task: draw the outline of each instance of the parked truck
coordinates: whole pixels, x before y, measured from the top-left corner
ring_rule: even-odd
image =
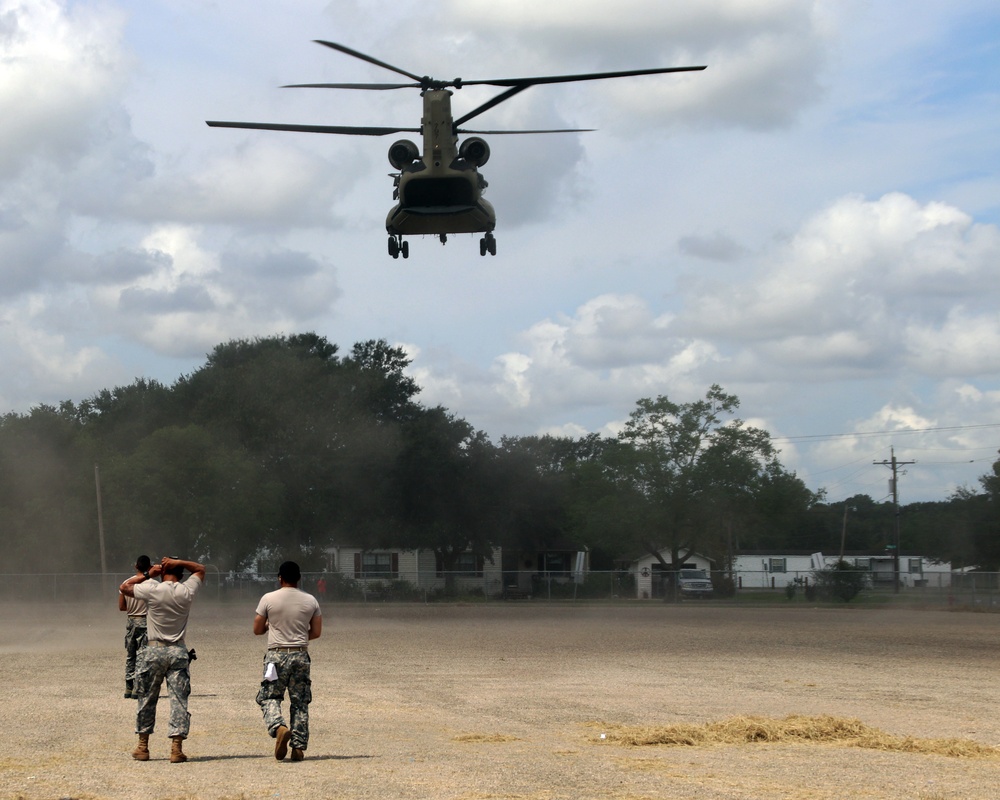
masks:
[[[713,594],[713,587],[710,577],[705,570],[701,569],[682,568],[678,574],[678,586],[681,598],[711,598]]]

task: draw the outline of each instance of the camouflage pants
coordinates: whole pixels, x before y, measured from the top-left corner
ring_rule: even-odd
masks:
[[[191,692],[188,649],[183,644],[164,646],[147,646],[136,679],[136,690],[139,696],[136,733],[152,733],[155,727],[156,709],[162,683],[166,680],[170,703],[169,736],[186,738],[189,732],[190,716],[188,709],[188,699]]]
[[[307,749],[309,734],[308,706],[311,701],[310,657],[307,651],[268,651],[264,658],[264,670],[270,662],[275,664],[278,677],[275,681],[263,680],[255,701],[261,706],[263,716],[269,735],[274,737],[279,726],[289,727],[291,731],[290,747],[303,750]],[[286,724],[281,712],[281,705],[287,688],[289,699],[289,718],[290,724]]]
[[[147,644],[147,630],[145,618],[139,620],[128,618],[124,640],[126,653],[125,677],[126,681],[134,681],[137,670],[137,662],[141,664],[142,654]]]

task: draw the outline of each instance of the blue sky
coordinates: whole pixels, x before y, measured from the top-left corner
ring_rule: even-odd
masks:
[[[406,347],[425,403],[443,405],[490,434],[617,432],[641,396],[693,401],[715,382],[742,398],[741,417],[772,432],[787,466],[833,502],[859,492],[884,498],[890,449],[911,465],[900,485],[902,501],[944,499],[959,486],[975,487],[1000,451],[1000,153],[1000,12],[993,1],[868,3],[861,0],[624,0],[612,5],[597,0],[366,2],[287,2],[275,8],[230,1],[0,0],[0,354],[7,366],[0,384],[0,409],[21,411],[148,377],[171,383],[226,339],[315,330],[344,347],[371,337]],[[414,239],[405,262],[386,255],[384,221],[392,199],[385,140],[210,129],[204,119],[415,126],[421,110],[417,94],[279,89],[288,82],[385,81],[392,74],[311,43],[316,38],[335,40],[420,74],[471,79],[707,63],[705,72],[531,89],[478,118],[483,127],[594,127],[592,134],[492,138],[488,197],[498,211],[498,256],[480,259],[476,237]],[[469,86],[452,98],[458,114],[491,96]]]

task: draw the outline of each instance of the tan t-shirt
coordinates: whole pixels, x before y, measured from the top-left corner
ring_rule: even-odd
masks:
[[[293,587],[283,587],[264,595],[257,606],[256,614],[265,618],[268,622],[268,647],[296,647],[308,645],[308,635],[312,618],[321,614],[318,602],[312,595]]]
[[[145,601],[125,595],[126,614],[130,617],[137,616],[144,616],[147,614]]]
[[[184,582],[147,580],[134,586],[133,591],[136,597],[147,602],[147,639],[176,643],[183,643],[190,609],[194,596],[203,583],[197,575],[191,575]]]

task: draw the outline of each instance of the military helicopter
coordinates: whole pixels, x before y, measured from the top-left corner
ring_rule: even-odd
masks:
[[[386,216],[389,256],[408,258],[409,248],[404,236],[437,235],[443,245],[449,234],[484,233],[480,241],[480,255],[496,255],[496,215],[492,205],[481,196],[488,184],[479,170],[490,158],[490,147],[480,135],[586,132],[592,129],[472,130],[459,127],[531,86],[702,70],[705,66],[671,67],[569,75],[479,80],[440,80],[416,74],[340,44],[323,40],[314,40],[319,44],[404,76],[412,82],[396,83],[327,83],[287,85],[281,88],[324,88],[370,90],[419,89],[424,100],[421,127],[337,126],[207,121],[208,126],[215,127],[373,136],[409,133],[422,135],[423,151],[411,140],[401,139],[389,146],[388,161],[397,172],[389,174],[394,180],[393,199],[398,201]],[[456,119],[451,110],[452,90],[474,85],[505,87],[503,92]],[[459,134],[469,135],[459,143]]]

